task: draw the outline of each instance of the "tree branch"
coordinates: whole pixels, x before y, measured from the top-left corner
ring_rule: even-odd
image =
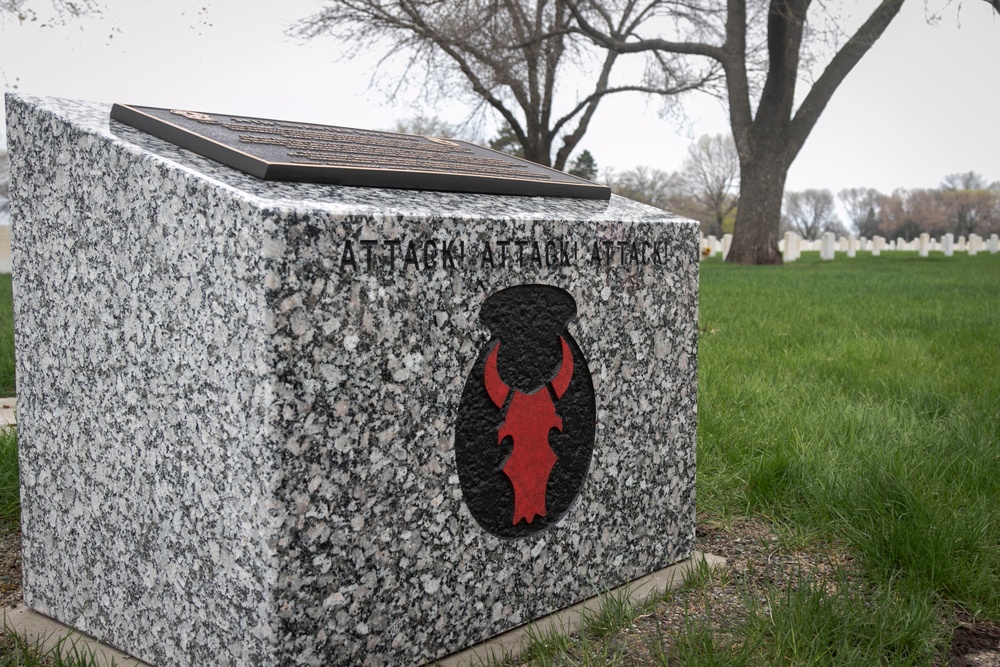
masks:
[[[555,162],[556,168],[562,169],[568,159],[569,155],[583,136],[596,109],[598,103],[607,93],[610,74],[617,56],[616,52],[608,51],[593,94],[583,103],[579,104],[572,111],[554,124],[551,131],[551,136],[553,140],[565,122],[581,110],[584,111],[578,122],[576,129],[564,138],[562,146],[558,149]]]
[[[596,0],[466,0],[456,4],[445,0],[328,0],[322,11],[300,23],[295,32],[308,38],[328,33],[363,45],[388,36],[395,44],[394,52],[412,51],[410,63],[425,66],[428,76],[424,86],[437,82],[442,92],[449,92],[457,83],[498,113],[529,159],[561,167],[584,134],[600,100],[607,94],[629,91],[668,95],[698,88],[718,78],[721,47],[699,41],[703,35],[713,39],[717,34],[692,7],[705,10],[711,18],[718,14],[707,3],[715,0],[628,0],[594,5],[593,11],[584,4]],[[565,113],[555,104],[565,64],[575,55],[587,54],[601,50],[604,63],[592,92]],[[666,81],[609,87],[612,65],[622,52],[650,51],[659,61]],[[667,14],[691,30],[675,40],[639,40],[636,33],[647,21]],[[621,48],[601,49],[602,40],[587,36],[577,25],[579,18],[595,23],[590,28]],[[697,70],[677,65],[685,54],[709,57],[710,66]],[[562,136],[562,145],[556,152],[554,143]],[[415,79],[404,75],[400,83]]]
[[[579,32],[590,38],[594,43],[607,49],[615,51],[620,54],[653,51],[664,51],[680,54],[705,56],[721,62],[725,56],[721,47],[699,42],[676,42],[657,38],[647,39],[637,38],[633,41],[626,41],[622,35],[601,31],[590,24],[577,5],[576,0],[566,0],[566,5],[573,14],[578,26]],[[625,36],[632,35],[628,32]]]
[[[740,155],[750,155],[749,135],[753,119],[751,109],[749,83],[746,65],[746,0],[728,0],[725,28],[726,34],[725,42],[722,49],[723,57],[719,60],[725,72],[731,130]]]
[[[792,120],[785,152],[786,164],[790,164],[801,148],[833,94],[846,77],[879,38],[898,13],[905,0],[883,0],[865,22],[835,55],[812,87]],[[1000,0],[986,0],[990,2],[1000,3]]]

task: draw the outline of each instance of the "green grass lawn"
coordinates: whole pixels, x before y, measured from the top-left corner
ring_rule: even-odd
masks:
[[[939,616],[960,610],[973,618],[1000,622],[1000,255],[919,258],[916,253],[859,254],[858,259],[820,262],[817,253],[805,253],[799,262],[779,267],[737,267],[714,260],[703,262],[701,276],[699,371],[698,513],[719,516],[759,514],[800,534],[842,540],[852,550],[867,581],[883,597],[878,622],[898,626],[932,608]],[[919,664],[910,646],[880,664]],[[924,639],[935,632],[927,619]]]

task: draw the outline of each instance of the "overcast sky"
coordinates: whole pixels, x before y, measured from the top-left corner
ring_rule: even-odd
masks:
[[[286,36],[287,26],[318,8],[317,0],[258,3],[233,0],[99,0],[101,14],[51,26],[47,0],[29,0],[40,20],[21,23],[11,16],[0,17],[0,79],[5,89],[40,95],[178,108],[379,129],[390,129],[396,121],[421,112],[457,121],[467,111],[458,104],[434,110],[413,97],[390,104],[380,89],[369,86],[376,67],[375,53],[344,60],[342,46],[329,39],[304,42]],[[981,0],[952,2],[936,25],[928,25],[922,0],[910,0],[884,35],[839,88],[788,174],[788,190],[866,186],[889,192],[898,187],[936,187],[947,173],[971,170],[1000,181],[1000,21]],[[723,106],[707,96],[692,96],[687,103],[687,123],[660,119],[658,103],[633,94],[607,99],[601,105],[581,146],[592,151],[600,166],[622,169],[643,165],[671,171],[679,168],[693,136],[729,131]]]

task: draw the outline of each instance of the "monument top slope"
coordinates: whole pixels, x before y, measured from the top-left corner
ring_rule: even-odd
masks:
[[[430,215],[471,219],[511,218],[549,220],[556,218],[569,222],[612,222],[625,219],[641,223],[675,222],[698,224],[669,212],[615,195],[609,201],[558,197],[534,197],[362,187],[282,181],[266,181],[206,158],[110,118],[112,104],[8,93],[5,97],[8,109],[19,104],[28,105],[68,121],[75,127],[100,136],[136,152],[141,158],[163,162],[199,178],[235,191],[262,207],[308,208],[330,212],[370,213],[374,217],[424,217]]]

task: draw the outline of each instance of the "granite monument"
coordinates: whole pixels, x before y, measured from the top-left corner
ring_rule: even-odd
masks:
[[[155,665],[423,664],[690,556],[694,543],[698,224],[628,200],[485,194],[262,180],[112,119],[109,105],[17,95],[6,97],[10,146],[25,603]]]

